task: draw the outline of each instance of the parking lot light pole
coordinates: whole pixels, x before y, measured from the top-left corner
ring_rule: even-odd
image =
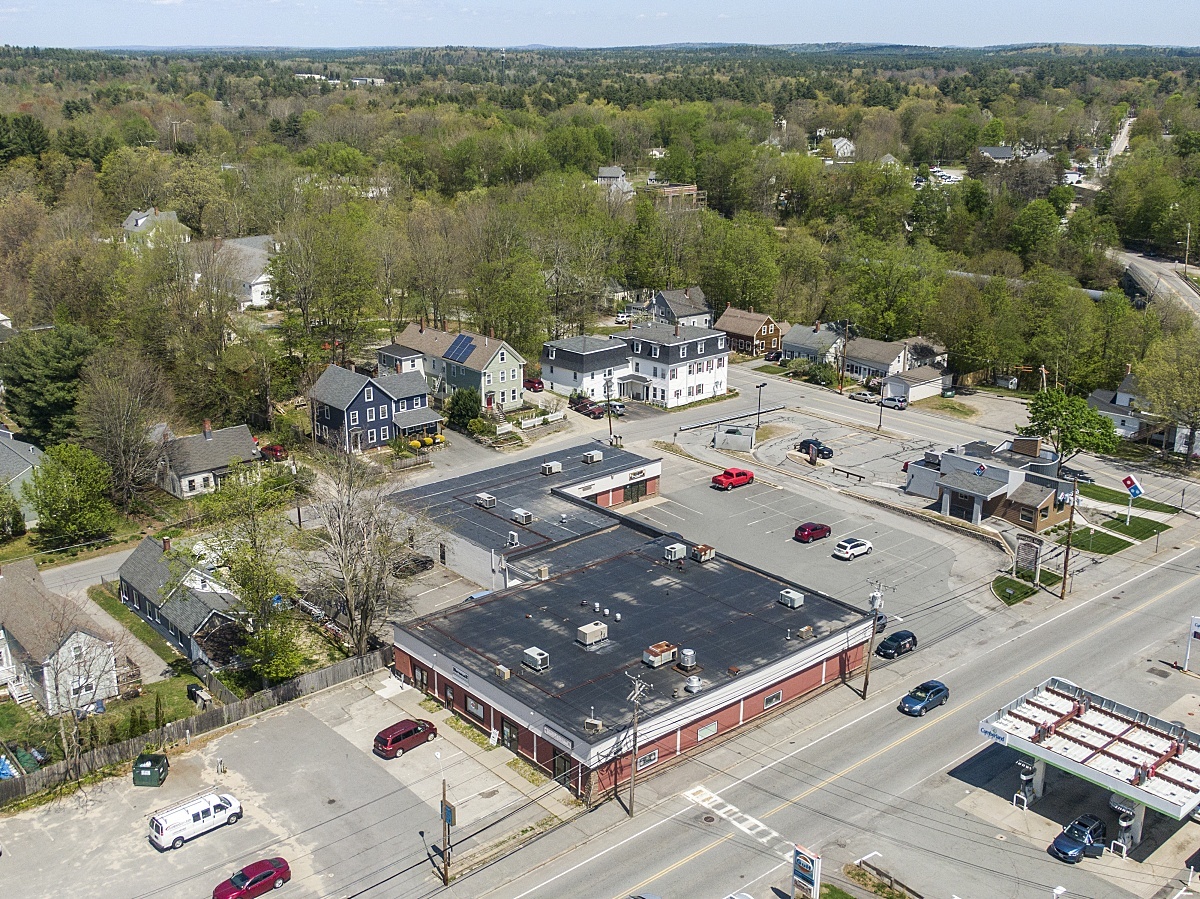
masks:
[[[761,390],[768,385],[764,382],[756,385],[758,400],[758,407],[756,421],[756,439],[757,437],[757,432],[761,426]]]
[[[1073,483],[1072,503],[1069,517],[1067,535],[1064,552],[1064,557],[1062,579],[1060,591],[1060,601],[1065,599],[1067,589],[1068,567],[1071,549],[1071,544],[1075,507],[1078,501],[1078,478],[1074,478]]]

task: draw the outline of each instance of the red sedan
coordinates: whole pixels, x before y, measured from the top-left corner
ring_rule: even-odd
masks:
[[[285,859],[277,857],[258,861],[248,865],[214,888],[212,895],[214,899],[247,899],[264,895],[272,890],[282,887],[291,877],[290,867]]]

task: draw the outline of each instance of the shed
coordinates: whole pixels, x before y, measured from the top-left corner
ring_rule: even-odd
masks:
[[[922,366],[892,375],[882,379],[882,396],[887,397],[903,397],[910,403],[939,395],[944,387],[948,385],[952,376],[933,366]]]

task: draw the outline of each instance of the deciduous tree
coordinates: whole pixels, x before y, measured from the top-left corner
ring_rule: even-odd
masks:
[[[77,445],[64,443],[52,447],[45,452],[41,464],[34,469],[29,480],[22,485],[23,495],[38,515],[38,542],[53,547],[70,546],[111,534],[116,524],[115,511],[109,498],[112,484],[111,471],[103,461],[88,449]]]
[[[1049,441],[1059,457],[1059,471],[1069,457],[1081,451],[1100,453],[1110,452],[1116,447],[1118,438],[1112,421],[1089,407],[1084,398],[1068,395],[1058,388],[1040,392],[1029,404],[1029,424],[1018,429],[1023,436],[1039,436]]]

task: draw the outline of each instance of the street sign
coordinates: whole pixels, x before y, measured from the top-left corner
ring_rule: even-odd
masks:
[[[442,819],[445,824],[451,827],[456,826],[456,806],[452,803],[443,801],[441,810],[442,814]]]
[[[819,899],[820,889],[821,858],[819,854],[796,844],[794,848],[793,863],[793,899]]]
[[[1137,498],[1143,494],[1143,490],[1137,478],[1131,474],[1122,479],[1122,483],[1132,498]]]

